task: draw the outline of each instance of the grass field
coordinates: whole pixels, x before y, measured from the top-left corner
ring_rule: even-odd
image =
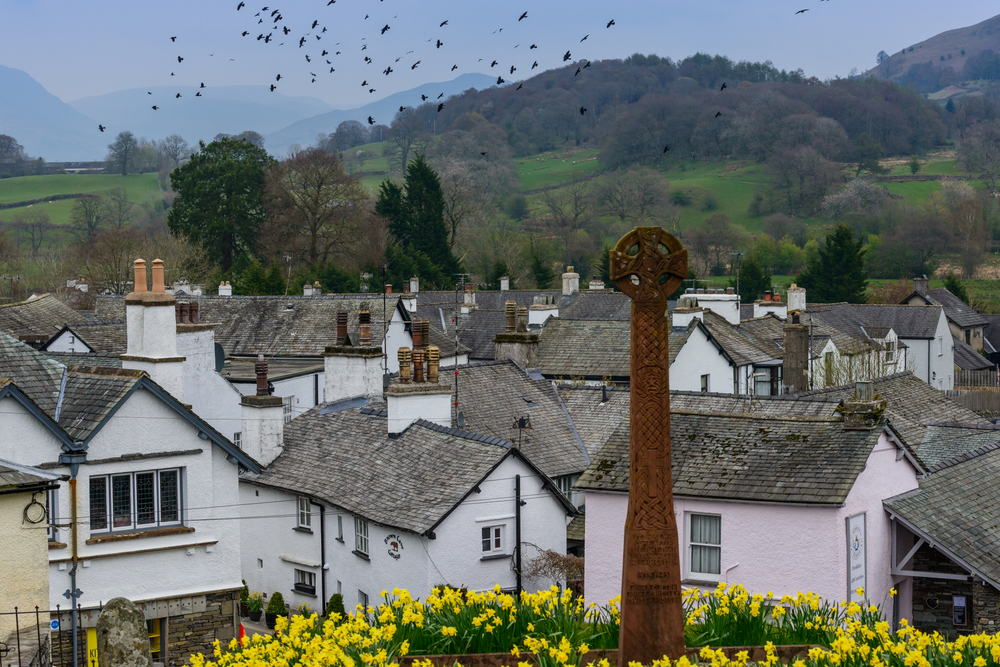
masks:
[[[133,174],[126,176],[97,174],[30,176],[0,180],[0,203],[9,203],[47,197],[62,194],[82,193],[105,194],[114,188],[125,187],[131,200],[141,201],[144,196],[159,197],[160,191],[157,182],[157,174]]]
[[[577,149],[548,152],[526,158],[516,159],[515,163],[522,190],[527,191],[534,190],[591,176],[603,170],[605,166],[597,160],[599,151],[595,148]]]

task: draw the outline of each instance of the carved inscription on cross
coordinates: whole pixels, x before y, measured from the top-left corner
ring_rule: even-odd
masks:
[[[636,661],[647,664],[664,656],[676,659],[684,654],[684,626],[681,596],[678,533],[673,507],[671,469],[668,328],[666,314],[666,300],[687,275],[687,252],[674,237],[659,227],[640,227],[626,234],[610,252],[610,275],[620,289],[633,300],[631,327],[630,479],[622,580],[621,625],[618,664],[623,665]]]

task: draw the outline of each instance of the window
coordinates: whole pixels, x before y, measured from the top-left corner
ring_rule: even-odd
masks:
[[[971,330],[965,330],[965,340],[966,344],[971,344]]]
[[[163,632],[163,619],[146,620],[147,631],[152,659],[155,662],[162,662],[165,646],[165,636]]]
[[[482,553],[504,553],[503,537],[504,525],[495,526],[483,527],[481,532],[482,542]]]
[[[306,497],[298,496],[297,526],[311,531],[311,507],[309,499]]]
[[[257,559],[258,569],[263,569],[263,560],[259,558]]]
[[[760,396],[773,396],[781,394],[781,366],[775,366],[755,369],[754,376],[755,383],[754,394]]]
[[[894,361],[895,357],[895,341],[885,341],[885,356],[886,362],[890,363]]]
[[[367,609],[369,601],[368,595],[364,592],[359,589],[358,592],[358,605],[364,607],[362,608]]]
[[[572,487],[579,478],[579,475],[570,474],[557,477],[556,480],[559,490],[566,498],[570,498],[572,493]]]
[[[938,356],[942,356],[943,354],[943,337],[938,337],[937,340],[938,346],[937,344],[938,349],[937,352]]]
[[[706,393],[710,391],[709,386],[709,375],[701,375],[701,392]]]
[[[180,469],[169,469],[93,477],[89,477],[90,531],[123,531],[181,524],[180,491]]]
[[[366,555],[369,553],[369,544],[368,523],[366,520],[355,517],[355,549],[356,551]]]
[[[336,539],[341,542],[344,542],[343,529],[343,518],[340,514],[337,517],[337,532],[338,534]]]
[[[294,396],[282,397],[282,402],[284,422],[286,424],[290,422],[292,418],[292,408]]]
[[[48,536],[48,541],[57,541],[56,527],[58,502],[57,490],[53,489],[48,491],[46,500],[47,504]]]
[[[298,592],[310,595],[315,595],[315,589],[316,577],[315,573],[303,570],[295,569],[294,574],[295,578],[294,583],[294,589]]]
[[[692,575],[703,574],[718,576],[721,572],[721,516],[714,515],[689,514],[690,529],[689,534],[689,571]]]
[[[69,340],[67,341],[71,344],[75,344],[75,336],[71,335],[69,335]]]
[[[237,448],[242,449],[242,432],[237,432],[233,434],[233,438],[232,442]]]

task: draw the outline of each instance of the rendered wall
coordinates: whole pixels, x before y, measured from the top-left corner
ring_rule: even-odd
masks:
[[[21,616],[19,623],[22,633],[29,624],[34,629],[34,610],[36,606],[43,610],[48,608],[49,588],[46,523],[30,524],[23,520],[24,509],[32,500],[32,493],[18,493],[0,496],[0,595],[0,642],[6,642],[15,632],[15,619],[13,615],[2,615],[13,611],[16,606],[22,614],[30,611],[31,616]],[[45,493],[40,493],[39,501],[45,504]],[[16,649],[8,656],[6,662],[12,657],[16,658]]]
[[[192,406],[192,410],[229,440],[241,429],[240,393],[224,378],[215,369],[214,331],[200,331],[178,334],[176,343],[178,355],[186,358],[182,365],[184,402]]]
[[[674,391],[701,391],[701,375],[709,375],[709,392],[733,394],[733,368],[727,359],[710,341],[701,329],[695,329],[671,365],[669,371],[670,389]]]
[[[53,352],[63,352],[88,353],[92,351],[88,346],[73,333],[66,331],[60,334],[54,339],[50,340],[47,345],[46,351]]]

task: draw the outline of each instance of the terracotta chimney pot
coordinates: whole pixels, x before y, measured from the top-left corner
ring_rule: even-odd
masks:
[[[767,302],[771,302],[772,300],[772,295],[771,291],[767,290],[766,292],[765,290],[764,301]]]
[[[139,293],[147,292],[146,261],[140,258],[134,261],[134,292]]]
[[[190,310],[190,314],[189,316],[191,324],[200,324],[199,305],[197,301],[193,302],[190,302],[189,306]]]
[[[410,372],[411,350],[407,347],[400,347],[397,352],[397,357],[399,365],[399,384],[410,384]]]
[[[368,346],[371,342],[371,318],[370,311],[366,308],[362,308],[359,313],[359,345],[364,346]]]
[[[339,346],[344,345],[347,332],[347,328],[348,312],[345,310],[339,310],[337,314],[336,344]]]
[[[164,270],[163,261],[160,259],[153,259],[152,276],[152,285],[151,292],[156,293],[165,293]]]
[[[259,354],[256,362],[255,363],[256,385],[256,396],[268,396],[268,379],[267,375],[268,371],[268,365],[264,358],[263,354]]]
[[[385,287],[385,293],[387,294],[391,294],[392,292],[392,284],[386,284]]]
[[[427,378],[428,382],[434,383],[438,383],[440,356],[440,352],[438,346],[429,346],[427,349],[427,359],[428,367]]]
[[[424,383],[424,350],[416,349],[412,351],[413,369],[413,383]]]

